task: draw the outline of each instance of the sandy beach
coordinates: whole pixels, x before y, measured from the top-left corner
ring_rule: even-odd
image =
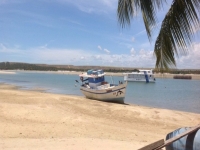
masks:
[[[16,74],[16,72],[14,71],[8,70],[10,71],[6,70],[0,70],[0,74]]]
[[[46,93],[39,91],[35,91],[21,90],[12,85],[0,84],[0,149],[6,150],[9,149],[21,150],[44,149],[52,150],[57,149],[71,149],[82,149],[91,150],[95,149],[99,150],[104,149],[112,149],[119,150],[124,149],[129,150],[137,149],[150,143],[166,137],[166,134],[180,127],[194,126],[200,123],[200,114],[176,111],[132,105],[127,105],[108,103],[87,99],[83,97]]]

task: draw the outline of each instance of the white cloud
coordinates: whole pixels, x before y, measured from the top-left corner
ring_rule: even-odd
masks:
[[[81,56],[80,60],[81,58],[82,60],[86,58],[82,56]]]
[[[44,49],[46,49],[48,45],[49,44],[45,44],[45,45],[39,47],[39,48]]]
[[[110,55],[106,54],[102,54],[97,51],[88,52],[87,50],[75,49],[66,49],[50,48],[43,46],[38,47],[26,50],[24,50],[17,48],[9,48],[4,45],[6,44],[0,44],[0,54],[1,52],[0,59],[2,61],[12,61],[32,63],[58,64],[81,65],[86,65],[90,64],[95,65],[116,66],[127,67],[140,67],[138,68],[154,67],[156,59],[153,55],[153,51],[149,50],[141,49],[140,51],[136,51],[133,47],[128,54],[114,54]],[[193,49],[190,50],[188,55],[180,56],[179,59],[176,59],[177,63],[177,68],[195,68],[200,69],[200,42],[198,45],[197,43],[193,45]],[[106,51],[110,53],[110,51],[106,49],[103,50]]]
[[[95,55],[94,58],[98,60],[102,60],[102,57],[99,55]]]
[[[200,25],[199,25],[195,27],[193,27],[194,34],[199,32],[200,30]]]
[[[110,54],[110,51],[106,49],[102,49],[101,45],[100,47],[99,45],[98,48],[100,50],[102,50],[108,54]]]
[[[0,56],[3,54],[22,54],[22,50],[21,52],[18,48],[14,47],[16,48],[9,48],[4,44],[0,43],[0,51],[1,55]],[[18,45],[17,47],[19,47]]]
[[[98,49],[102,50],[101,46],[98,46]]]
[[[4,44],[0,43],[0,48],[1,50],[5,50],[6,48],[6,46]]]
[[[187,55],[180,56],[177,60],[176,58],[177,62],[177,68],[187,68],[200,69],[200,43],[194,43],[192,47],[190,49]]]
[[[110,54],[110,51],[106,49],[103,50],[108,54]]]
[[[117,58],[117,55],[111,55],[112,58]]]
[[[133,47],[130,51],[132,57],[133,56],[135,55],[135,51]]]

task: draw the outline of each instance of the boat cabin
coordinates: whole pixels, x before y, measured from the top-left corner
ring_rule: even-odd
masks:
[[[155,82],[155,79],[153,74],[153,70],[152,69],[150,70],[138,70],[137,72],[135,71],[136,72],[127,73],[123,73],[124,75],[124,80],[127,81],[144,81],[148,83],[149,82]]]
[[[152,69],[150,70],[139,70],[139,72],[137,72],[139,74],[153,74],[153,70]],[[131,73],[135,73],[135,72],[133,72]]]
[[[104,78],[105,74],[104,71],[100,69],[101,70],[95,70],[91,69],[93,70],[89,70],[84,74],[79,75],[83,83],[85,81],[89,82],[85,84],[89,85],[90,88],[95,89],[99,86],[105,84],[107,84],[107,82],[105,82],[105,76]],[[83,78],[88,78],[84,80]]]

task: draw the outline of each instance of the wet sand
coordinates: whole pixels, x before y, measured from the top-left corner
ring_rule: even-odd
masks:
[[[0,149],[13,149],[18,150],[37,149],[41,150],[46,149],[51,150],[58,149],[62,150],[67,149],[73,150],[74,149],[82,149],[91,150],[95,149],[99,150],[112,149],[119,150],[124,149],[129,150],[137,149],[150,143],[166,137],[166,134],[178,128],[183,127],[194,126],[200,123],[200,114],[177,111],[139,106],[135,105],[126,105],[102,102],[93,100],[90,100],[83,97],[46,93],[43,91],[35,91],[21,90],[14,86],[4,84],[0,84]]]

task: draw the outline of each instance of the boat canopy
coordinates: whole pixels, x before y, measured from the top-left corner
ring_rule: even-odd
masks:
[[[91,69],[93,70],[88,70],[87,73],[87,75],[99,75],[104,73],[104,71],[100,69],[101,70],[95,70]]]
[[[124,75],[131,74],[153,74],[153,70],[152,69],[150,70],[141,70],[141,68],[138,72],[124,73],[123,72]]]
[[[98,70],[94,69],[90,69],[92,70],[88,70],[86,73],[78,75],[81,77],[95,78],[97,78],[105,75],[104,71],[101,69]]]

